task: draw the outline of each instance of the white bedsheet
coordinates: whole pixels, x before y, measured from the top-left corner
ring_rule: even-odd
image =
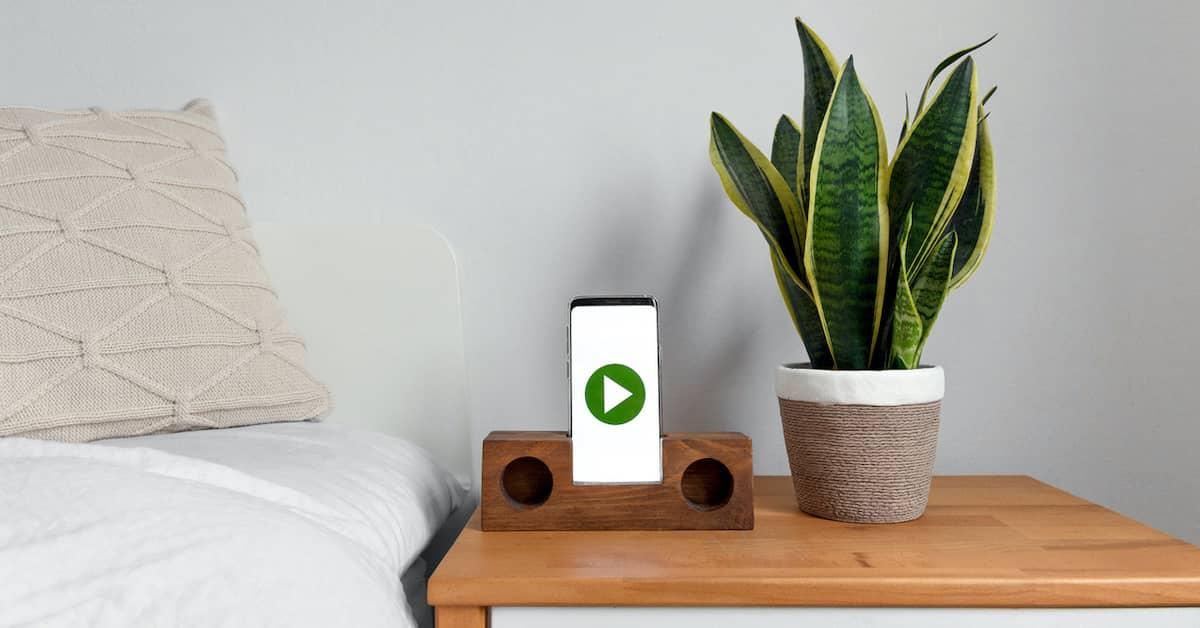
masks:
[[[395,438],[328,424],[288,423],[104,441],[84,445],[0,438],[0,625],[97,626],[412,626],[399,577],[463,498],[464,490],[419,448]]]

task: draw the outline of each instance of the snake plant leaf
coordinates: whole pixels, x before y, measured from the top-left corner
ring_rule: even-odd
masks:
[[[903,141],[904,138],[907,134],[910,123],[910,115],[908,94],[906,92],[905,97],[905,112],[903,121],[899,136],[898,144]]]
[[[980,106],[982,107],[987,104],[987,103],[995,93],[997,90],[998,86],[993,86],[988,90],[980,101]]]
[[[801,130],[793,120],[787,115],[782,115],[776,125],[771,154],[771,162],[784,177],[789,187],[797,197],[801,209],[805,208],[806,204],[798,188],[799,179],[804,171],[804,163],[800,155],[802,141]]]
[[[956,234],[950,232],[941,239],[929,261],[924,267],[916,270],[910,287],[913,303],[921,322],[921,335],[915,358],[919,362],[924,346],[929,336],[950,287],[950,281],[954,257],[958,242]]]
[[[961,200],[946,226],[944,233],[956,233],[958,240],[951,280],[951,289],[957,289],[971,276],[980,265],[989,243],[994,219],[996,187],[994,169],[994,157],[986,117],[981,115],[976,142],[976,148],[967,185]]]
[[[819,315],[812,297],[808,292],[791,280],[776,254],[772,251],[772,264],[779,289],[794,325],[807,351],[812,368],[821,369],[833,369],[834,365],[820,321]]]
[[[995,33],[990,37],[980,43],[958,51],[949,56],[937,65],[927,80],[917,107],[917,116],[922,112],[929,90],[939,74],[963,57],[982,47],[994,39],[999,33]]]
[[[757,224],[775,253],[783,263],[786,272],[798,285],[805,286],[806,282],[799,270],[803,252],[802,228],[803,215],[796,198],[781,175],[770,161],[720,114],[713,113],[711,120],[710,158],[731,201],[748,217]]]
[[[973,60],[968,56],[955,69],[926,110],[918,115],[899,147],[891,165],[889,195],[889,205],[893,209],[892,224],[902,223],[908,218],[903,214],[912,213],[912,225],[906,252],[908,263],[913,266],[923,263],[940,238],[943,227],[960,200],[967,183],[976,141],[978,112],[975,101],[976,79]]]
[[[826,113],[839,73],[839,67],[833,55],[821,38],[800,19],[796,17],[795,24],[801,44],[804,69],[804,94],[802,114],[803,144],[803,163],[809,168],[812,163],[819,129]],[[808,190],[809,183],[805,180],[801,180],[800,184],[801,190]]]
[[[917,366],[917,358],[922,336],[922,323],[909,284],[909,273],[904,254],[911,225],[911,214],[909,214],[900,233],[899,254],[899,267],[896,279],[892,318],[892,332],[889,356],[889,368],[910,369]]]
[[[908,237],[911,224],[911,216],[906,222],[902,237],[900,263],[893,314],[893,332],[890,359],[892,368],[915,368],[919,365],[922,352],[948,292],[953,260],[958,243],[956,234],[950,233],[942,238],[925,268],[916,269],[909,266],[902,251],[904,242]]]
[[[809,284],[836,367],[840,369],[867,369],[878,333],[886,278],[889,230],[887,206],[887,151],[881,123],[875,105],[860,83],[851,56],[839,77],[826,115],[819,132],[810,177],[811,187],[809,216],[805,248],[805,265]]]

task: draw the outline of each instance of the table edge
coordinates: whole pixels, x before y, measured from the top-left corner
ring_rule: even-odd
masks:
[[[961,579],[953,583],[933,578],[856,579],[852,578],[811,577],[723,579],[703,578],[640,579],[634,578],[589,579],[576,588],[564,588],[561,580],[553,578],[504,577],[470,578],[435,576],[429,580],[428,599],[432,606],[614,606],[637,607],[908,607],[939,608],[1111,608],[1200,607],[1200,577],[1120,579],[1043,578],[1033,582],[1021,577]],[[751,584],[753,593],[730,594],[730,590],[744,590]]]

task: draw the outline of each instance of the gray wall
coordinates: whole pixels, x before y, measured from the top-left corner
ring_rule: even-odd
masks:
[[[539,2],[535,3],[251,2],[60,3],[6,2],[0,27],[5,101],[51,106],[176,106],[199,94],[216,101],[254,218],[310,222],[415,220],[435,225],[453,241],[462,265],[471,402],[479,435],[494,428],[553,428],[565,425],[564,332],[567,300],[577,293],[647,291],[662,303],[666,424],[669,429],[738,429],[754,437],[758,471],[784,473],[785,463],[771,380],[774,365],[804,357],[775,291],[762,239],[723,197],[706,158],[706,115],[714,108],[730,116],[749,136],[766,143],[776,115],[800,110],[800,59],[790,18],[804,15],[841,58],[852,52],[895,141],[905,90],[918,91],[930,68],[947,52],[999,30],[1001,36],[977,56],[983,85],[1000,84],[991,120],[998,156],[999,212],[991,251],[980,272],[949,301],[925,356],[948,370],[938,472],[1031,474],[1200,542],[1200,387],[1195,380],[1200,344],[1195,320],[1200,304],[1194,249],[1200,244],[1200,88],[1195,80],[1200,12],[1195,3],[895,2]]]

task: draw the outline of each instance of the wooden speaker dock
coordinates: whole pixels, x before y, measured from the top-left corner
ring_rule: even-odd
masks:
[[[492,431],[483,443],[481,504],[482,530],[629,530],[754,529],[751,440],[741,433],[675,433],[662,436],[663,482],[652,484],[574,484],[572,476],[572,451],[570,438],[564,432],[532,431]]]

